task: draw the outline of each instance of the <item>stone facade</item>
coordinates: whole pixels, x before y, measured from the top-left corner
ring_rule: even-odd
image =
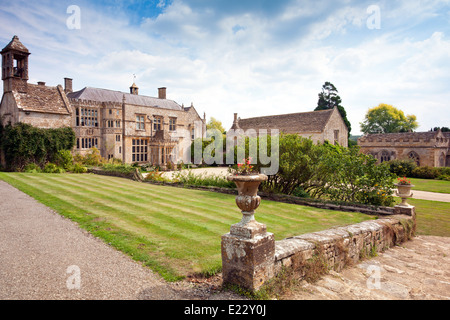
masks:
[[[412,159],[418,166],[441,167],[450,167],[450,134],[439,131],[431,132],[392,133],[388,134],[372,134],[366,135],[358,139],[358,144],[361,148],[361,152],[373,155],[380,163],[386,161],[397,159]]]
[[[275,129],[287,134],[297,134],[303,137],[312,139],[313,143],[322,143],[326,141],[348,147],[348,130],[337,108],[334,109],[300,113],[277,115],[244,119],[238,118],[237,114],[234,115],[234,121],[231,129],[235,130],[240,129],[244,130],[255,129],[259,134],[259,130],[268,130]]]
[[[4,91],[0,107],[0,119],[3,125],[23,122],[40,128],[51,128],[72,127],[76,135],[76,145],[73,153],[86,154],[93,147],[99,149],[102,156],[107,159],[115,158],[127,163],[149,163],[163,167],[180,162],[190,162],[190,145],[195,138],[204,137],[206,133],[206,119],[200,117],[193,105],[186,107],[166,98],[166,88],[158,88],[158,97],[139,96],[139,89],[135,83],[125,92],[86,87],[73,93],[72,79],[64,78],[64,89],[60,84],[56,87],[46,86],[43,81],[36,84],[28,83],[28,58],[30,53],[16,35],[2,51],[2,78],[4,85]]]

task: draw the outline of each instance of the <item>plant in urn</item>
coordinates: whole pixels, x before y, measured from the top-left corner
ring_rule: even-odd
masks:
[[[414,187],[415,186],[411,184],[410,180],[405,177],[403,178],[398,178],[398,183],[394,185],[398,188],[397,189],[396,195],[402,199],[402,203],[398,206],[405,207],[409,207],[411,206],[407,203],[407,199],[412,197],[414,195],[411,191],[412,187]]]
[[[265,181],[269,178],[267,176],[254,171],[253,167],[251,164],[251,158],[244,159],[244,163],[239,163],[236,169],[231,170],[231,175],[227,176],[227,180],[235,182],[238,190],[238,194],[236,198],[236,205],[240,208],[243,215],[242,220],[237,224],[231,226],[231,233],[237,235],[247,238],[252,238],[257,234],[266,233],[266,225],[257,222],[254,217],[255,210],[260,206],[261,199],[257,194],[258,189],[261,182]]]

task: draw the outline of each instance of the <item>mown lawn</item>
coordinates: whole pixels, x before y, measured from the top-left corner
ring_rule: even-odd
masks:
[[[83,228],[162,275],[167,280],[173,281],[194,273],[213,274],[221,270],[221,236],[229,231],[231,225],[240,221],[242,215],[235,203],[235,196],[209,192],[140,183],[125,179],[97,175],[6,173],[0,172],[0,178],[33,197],[50,208],[76,222]],[[374,218],[360,213],[338,212],[263,200],[256,213],[256,219],[267,225],[268,231],[274,233],[277,240],[287,237],[334,227],[357,223]]]
[[[416,190],[432,192],[443,193],[449,193],[450,195],[450,181],[441,180],[427,179],[410,178],[411,182],[415,187],[413,188]]]
[[[450,203],[417,199],[408,199],[408,203],[415,206],[416,214],[416,221],[417,225],[416,232],[417,235],[428,235],[450,237]],[[400,203],[400,199],[395,202]]]

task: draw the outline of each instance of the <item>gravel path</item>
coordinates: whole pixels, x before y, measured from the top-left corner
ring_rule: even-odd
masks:
[[[231,293],[212,293],[209,286],[195,285],[187,282],[167,283],[153,272],[81,229],[76,224],[54,212],[27,195],[0,180],[0,194],[2,198],[0,204],[0,300],[73,300],[77,299],[92,300],[130,300],[143,299],[147,300],[220,299],[235,299]]]

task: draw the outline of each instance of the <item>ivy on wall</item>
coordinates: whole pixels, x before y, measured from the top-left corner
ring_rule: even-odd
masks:
[[[18,123],[13,126],[9,124],[4,127],[0,125],[0,148],[3,152],[6,164],[6,169],[11,170],[22,170],[28,163],[34,163],[40,166],[44,166],[48,161],[53,161],[59,150],[72,150],[75,145],[76,139],[75,133],[71,127],[52,129],[37,128],[25,123]]]

